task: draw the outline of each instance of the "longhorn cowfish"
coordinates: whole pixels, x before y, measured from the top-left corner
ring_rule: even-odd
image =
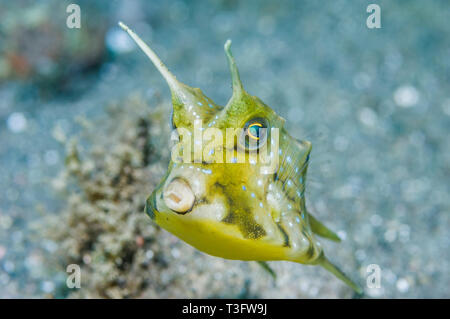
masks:
[[[174,138],[180,140],[179,154],[172,157],[167,172],[160,183],[147,200],[145,211],[156,224],[203,252],[218,257],[235,260],[258,261],[267,270],[271,271],[266,261],[284,260],[305,264],[322,266],[360,294],[362,289],[326,257],[316,235],[338,242],[340,238],[309,213],[305,204],[305,183],[311,149],[311,142],[292,138],[284,127],[285,120],[259,99],[244,90],[235,61],[230,50],[231,40],[227,41],[224,47],[231,73],[233,94],[226,106],[217,105],[198,88],[192,88],[178,81],[154,52],[130,29],[121,22],[119,24],[131,37],[150,59],[168,83],[172,96],[172,125],[176,133]],[[209,141],[196,148],[196,138],[193,142],[188,138],[198,134]],[[214,129],[213,133],[207,134],[208,128]]]

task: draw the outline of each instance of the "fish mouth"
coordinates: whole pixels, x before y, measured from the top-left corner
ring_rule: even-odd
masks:
[[[194,206],[195,200],[195,196],[193,191],[189,183],[184,178],[176,177],[169,182],[165,187],[162,196],[162,198],[165,204],[169,209],[178,214],[184,215],[190,212]]]

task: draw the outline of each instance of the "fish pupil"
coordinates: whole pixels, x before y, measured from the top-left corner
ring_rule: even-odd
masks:
[[[244,145],[247,150],[256,150],[260,148],[265,143],[267,138],[267,134],[266,130],[268,126],[266,120],[262,118],[254,118],[246,123],[243,133],[241,136],[241,141],[242,145]]]
[[[261,139],[260,138],[260,129],[262,126],[263,125],[259,123],[255,123],[251,125],[250,125],[248,129],[249,136],[254,139],[257,140]]]

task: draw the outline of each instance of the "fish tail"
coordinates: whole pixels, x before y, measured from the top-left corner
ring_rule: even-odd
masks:
[[[344,272],[340,270],[337,266],[332,263],[322,254],[322,256],[317,260],[317,264],[321,266],[330,272],[349,286],[358,294],[361,295],[363,292],[361,287],[347,276]]]

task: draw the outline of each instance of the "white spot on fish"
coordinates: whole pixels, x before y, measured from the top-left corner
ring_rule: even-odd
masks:
[[[255,198],[255,194],[253,193],[251,193],[251,197]]]
[[[204,105],[200,102],[198,102],[196,103],[200,106]]]
[[[244,185],[243,184],[242,188],[245,192],[246,190],[246,186]]]
[[[202,169],[202,171],[206,174],[212,174],[212,170],[208,169]]]
[[[296,221],[299,225],[300,222],[300,219],[297,215],[296,220]]]
[[[263,203],[261,202],[260,201],[259,205],[262,209],[263,207]]]

